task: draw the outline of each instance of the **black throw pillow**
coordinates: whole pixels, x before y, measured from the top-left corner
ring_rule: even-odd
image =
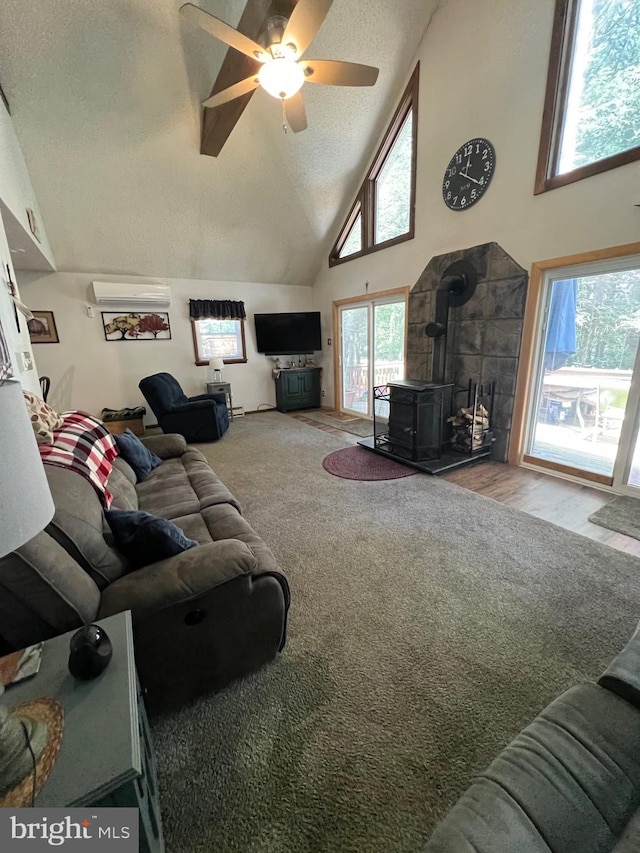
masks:
[[[147,448],[131,430],[127,428],[124,433],[114,435],[117,447],[120,454],[123,458],[132,468],[136,476],[137,482],[142,482],[147,479],[151,471],[162,463],[162,459]]]
[[[136,569],[178,554],[198,545],[196,541],[186,537],[183,531],[173,522],[141,510],[114,510],[105,510],[105,517],[114,537],[114,544],[129,560]]]

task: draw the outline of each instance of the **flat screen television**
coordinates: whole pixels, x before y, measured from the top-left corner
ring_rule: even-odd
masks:
[[[254,314],[257,351],[269,355],[307,354],[322,350],[320,312],[293,312],[283,313]]]

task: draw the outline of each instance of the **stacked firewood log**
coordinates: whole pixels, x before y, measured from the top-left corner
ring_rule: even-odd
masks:
[[[478,403],[477,407],[459,408],[456,414],[447,420],[453,427],[452,449],[468,453],[483,447],[486,441],[489,428],[489,414],[484,405]]]

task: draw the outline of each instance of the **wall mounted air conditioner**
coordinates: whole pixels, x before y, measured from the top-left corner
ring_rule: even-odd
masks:
[[[94,300],[98,305],[115,307],[143,307],[159,309],[169,307],[171,300],[170,287],[164,284],[145,284],[139,283],[94,281],[91,285],[91,294]]]

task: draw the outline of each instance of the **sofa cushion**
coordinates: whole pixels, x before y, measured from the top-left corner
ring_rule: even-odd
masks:
[[[187,444],[185,439],[182,435],[175,433],[167,433],[156,435],[146,435],[141,438],[142,443],[163,460],[181,456],[187,449]]]
[[[113,460],[112,464],[113,468],[121,472],[132,485],[135,486],[137,481],[135,473],[129,464],[124,459],[120,454]]]
[[[595,684],[582,684],[571,688],[549,705],[476,779],[435,831],[424,850],[429,853],[511,853],[519,850],[535,853],[610,853],[640,804],[640,712],[625,700]]]
[[[100,596],[97,586],[69,554],[45,532],[41,532],[19,549],[0,559],[0,634],[11,645],[17,649],[65,632],[94,620],[98,611]]]
[[[227,502],[239,510],[238,503],[227,488],[212,470],[204,457],[198,450],[190,449],[179,457],[167,459],[161,466],[153,470],[145,482],[139,484],[136,488],[140,508],[161,516],[172,519],[200,511],[207,507]]]
[[[598,681],[599,684],[616,693],[640,709],[640,626],[637,626],[633,635],[624,648],[609,665]]]
[[[640,807],[635,813],[627,825],[622,835],[616,844],[612,849],[612,853],[636,853],[640,848]]]
[[[225,503],[205,508],[200,512],[178,517],[174,520],[184,531],[186,535],[202,544],[207,542],[231,539],[239,540],[249,547],[256,559],[256,573],[272,572],[277,570],[277,564],[274,556],[270,549],[254,530],[242,515],[232,505]]]
[[[171,521],[153,515],[144,511],[106,510],[105,517],[112,531],[117,547],[124,552],[134,567],[139,568],[172,557],[198,545],[197,541],[187,538],[182,530]]]
[[[115,439],[119,452],[134,471],[136,475],[137,482],[144,482],[147,478],[152,470],[162,464],[162,460],[140,441],[140,440],[128,427],[123,434],[115,435]]]
[[[91,484],[76,472],[68,469],[45,465],[45,472],[55,506],[54,518],[47,528],[47,532],[80,564],[100,589],[104,589],[108,584],[128,571],[130,567],[125,557],[107,543],[104,536],[104,518],[101,503]]]
[[[135,487],[123,473],[118,469],[114,467],[109,477],[108,483],[108,487],[113,497],[111,508],[123,510],[138,510],[138,500]]]

